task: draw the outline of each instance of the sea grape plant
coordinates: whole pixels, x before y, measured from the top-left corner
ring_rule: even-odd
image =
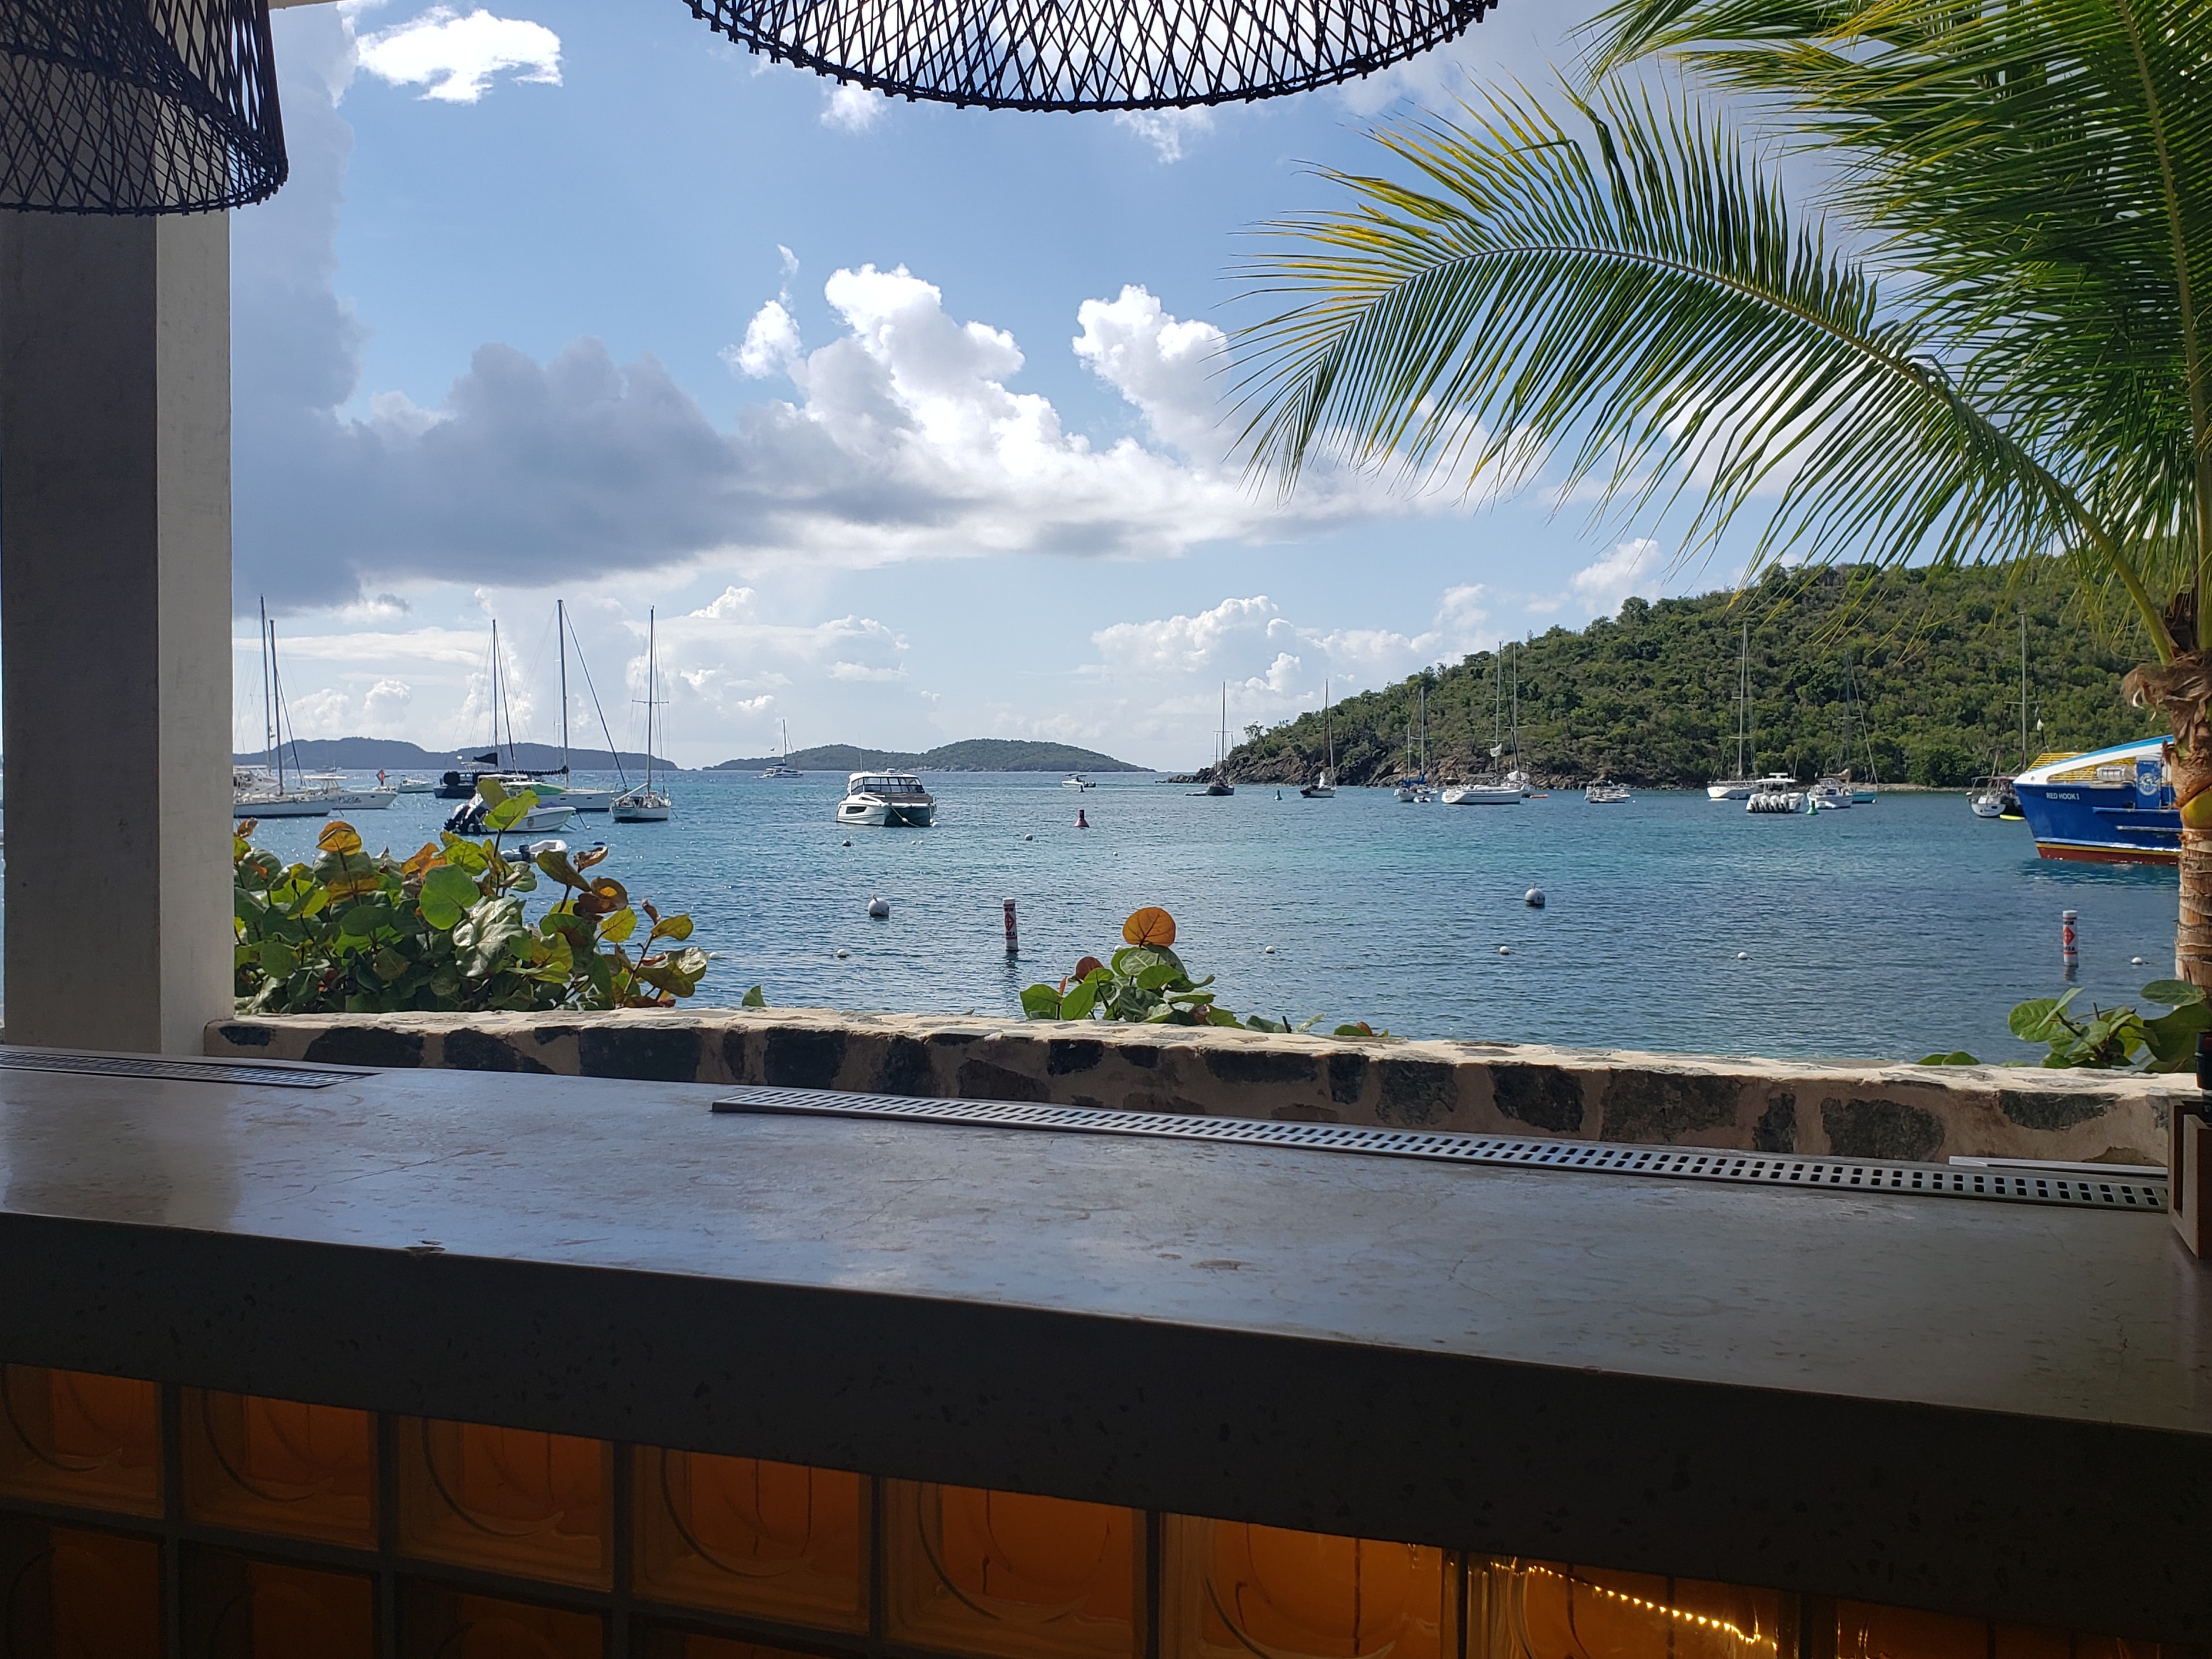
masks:
[[[2078,988],[2057,999],[2034,999],[2015,1005],[2007,1022],[2013,1035],[2025,1042],[2046,1045],[2048,1052],[2039,1064],[2051,1068],[2135,1069],[2163,1073],[2185,1071],[2193,1066],[2197,1034],[2212,1028],[2212,1007],[2201,988],[2181,980],[2165,978],[2142,987],[2143,1000],[2166,1008],[2165,1013],[2147,1017],[2132,1005],[2107,1009],[2094,1006],[2085,1019],[2068,1012],[2079,993]],[[1921,1065],[1969,1065],[1980,1063],[1968,1052],[1928,1054]]]
[[[1172,947],[1177,933],[1172,915],[1159,907],[1144,907],[1127,918],[1122,932],[1126,945],[1104,963],[1087,954],[1059,984],[1037,983],[1024,989],[1021,998],[1024,1016],[1031,1019],[1089,1020],[1194,1026],[1206,1025],[1278,1033],[1310,1030],[1319,1023],[1318,1016],[1298,1025],[1255,1014],[1241,1018],[1216,1002],[1212,974],[1194,981]],[[1390,1034],[1361,1024],[1338,1026],[1334,1036],[1388,1038]]]
[[[570,854],[554,845],[510,851],[504,835],[537,801],[528,790],[506,796],[487,778],[489,837],[479,842],[447,832],[406,859],[367,853],[354,826],[334,819],[320,832],[313,864],[287,864],[250,842],[256,823],[244,820],[234,834],[236,994],[240,1012],[287,1013],[520,1011],[662,1007],[694,993],[708,964],[706,952],[685,943],[694,928],[688,915],[662,915],[650,902],[632,902],[622,882],[596,871],[605,848]],[[542,878],[560,886],[562,896],[533,921],[526,915],[524,896],[538,890]]]

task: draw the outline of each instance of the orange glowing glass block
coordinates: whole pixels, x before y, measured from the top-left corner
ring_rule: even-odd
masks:
[[[864,1632],[867,1626],[865,1480],[854,1474],[758,1460],[639,1448],[633,1468],[636,1535],[632,1577],[640,1597],[686,1607],[757,1615],[822,1629]]]
[[[402,1583],[398,1650],[404,1659],[602,1659],[606,1646],[605,1620],[596,1614],[474,1595],[433,1584],[410,1582]]]
[[[161,1515],[158,1388],[149,1382],[82,1372],[9,1365],[0,1367],[0,1494],[148,1516]]]
[[[403,1553],[593,1589],[611,1588],[612,1549],[606,1496],[612,1480],[611,1446],[601,1441],[482,1425],[403,1418],[398,1423],[398,1526]]]
[[[377,1650],[374,1585],[367,1577],[263,1561],[223,1552],[192,1551],[185,1559],[183,1581],[185,1652],[193,1659],[374,1659]]]
[[[1794,1659],[1782,1650],[1783,1597],[1780,1593],[1696,1580],[1612,1571],[1555,1563],[1492,1559],[1470,1573],[1470,1650],[1486,1659]]]
[[[41,1659],[160,1659],[162,1650],[160,1547],[150,1540],[58,1526],[20,1517],[0,1518],[0,1654],[40,1656]]]
[[[998,1659],[1129,1659],[1142,1650],[1139,1522],[1133,1511],[1109,1506],[961,1487],[885,1482],[885,1627],[892,1641]]]
[[[813,1659],[813,1656],[731,1638],[707,1635],[661,1626],[642,1626],[633,1643],[632,1651],[642,1659]]]
[[[1875,1604],[1838,1601],[1837,1659],[1990,1659],[1992,1627],[1985,1621]]]
[[[1285,1659],[1458,1659],[1456,1558],[1441,1549],[1174,1516],[1168,1518],[1163,1580],[1162,1650],[1168,1659],[1247,1659],[1255,1654]]]
[[[365,1411],[187,1389],[182,1394],[184,1509],[191,1519],[208,1524],[373,1549],[377,1546],[373,1422]]]

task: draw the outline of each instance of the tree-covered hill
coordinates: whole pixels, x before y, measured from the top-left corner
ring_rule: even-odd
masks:
[[[1148,769],[1092,750],[1051,742],[980,738],[957,741],[921,753],[869,750],[845,744],[823,745],[792,752],[788,763],[798,769],[844,772],[868,769],[953,771],[1032,771],[1133,772]],[[773,757],[730,759],[708,769],[740,770],[765,768]]]
[[[1603,775],[1644,786],[1698,785],[1735,771],[1739,640],[1749,626],[1755,772],[1786,769],[1804,779],[1841,767],[1847,659],[1854,699],[1850,763],[1857,775],[1950,787],[2020,760],[2020,612],[2027,619],[2029,751],[2087,749],[2162,731],[2160,716],[2124,704],[2118,680],[2142,655],[2132,632],[2115,635],[2083,613],[2073,581],[2052,561],[2011,578],[1988,569],[1774,571],[1753,589],[1651,602],[1632,597],[1618,615],[1575,632],[1560,627],[1505,649],[1502,674],[1509,714],[1517,667],[1521,757],[1531,775],[1560,782]],[[1486,770],[1501,664],[1490,652],[1340,702],[1333,714],[1340,778],[1349,785],[1394,780],[1406,770],[1407,735],[1425,689],[1431,777],[1449,781]],[[1227,763],[1234,780],[1285,783],[1309,776],[1324,763],[1323,718],[1316,712],[1267,730],[1250,728]]]

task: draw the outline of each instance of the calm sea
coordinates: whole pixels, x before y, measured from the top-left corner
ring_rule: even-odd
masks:
[[[1962,1046],[1988,1059],[2026,1054],[2004,1031],[2012,1003],[2061,990],[2060,911],[2080,912],[2082,1000],[2118,1000],[2170,970],[2176,887],[2172,871],[2059,865],[2038,860],[2024,824],[1974,820],[1958,795],[1903,795],[1819,817],[1765,817],[1686,793],[1644,793],[1626,805],[1592,806],[1574,793],[1499,808],[1404,805],[1382,790],[1351,790],[1323,802],[1248,785],[1230,799],[1192,798],[1179,786],[1115,777],[1079,795],[1050,775],[931,775],[940,819],[931,831],[844,830],[831,820],[842,776],[778,782],[726,773],[675,777],[676,819],[656,826],[580,818],[564,838],[611,845],[607,867],[638,897],[694,915],[697,942],[717,954],[700,1001],[732,1004],[757,981],[772,1005],[1016,1014],[1019,988],[1118,945],[1121,921],[1139,905],[1164,905],[1178,921],[1178,952],[1238,1012],[1367,1021],[1401,1035],[1787,1056],[1900,1058]],[[434,833],[445,803],[405,796],[391,810],[357,819],[369,843],[408,852]],[[305,852],[320,824],[297,820],[264,826],[262,843],[288,856]],[[1011,967],[1003,950],[1000,902],[1018,900],[1023,956]],[[888,921],[866,916],[874,896],[890,901]],[[1540,912],[1522,902],[1533,884],[1549,900]]]

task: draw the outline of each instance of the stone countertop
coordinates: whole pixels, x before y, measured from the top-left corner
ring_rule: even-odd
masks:
[[[2212,1285],[2159,1216],[1421,1164],[1318,1152],[911,1124],[710,1114],[714,1087],[484,1073],[376,1073],[322,1090],[0,1072],[0,1248],[9,1254],[0,1358],[1450,1545],[1793,1588],[2170,1640],[2212,1639],[2212,1585],[2172,1545],[2212,1522]]]

